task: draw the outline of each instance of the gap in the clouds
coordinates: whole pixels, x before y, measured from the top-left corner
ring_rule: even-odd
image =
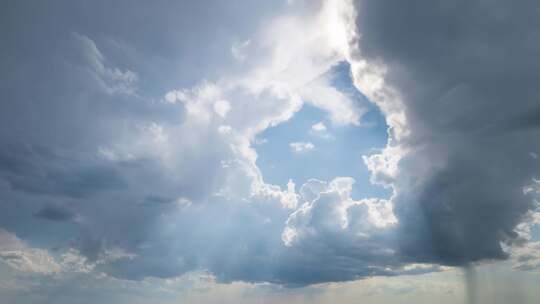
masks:
[[[536,224],[531,227],[531,241],[534,242],[540,241],[540,224]]]
[[[257,163],[263,174],[265,182],[285,187],[290,178],[299,187],[311,178],[328,181],[340,176],[347,176],[355,179],[352,196],[356,199],[368,197],[377,197],[386,198],[390,196],[390,191],[379,186],[373,185],[369,182],[370,174],[362,159],[362,155],[369,155],[384,147],[387,141],[387,126],[381,112],[354,88],[350,77],[348,64],[339,64],[329,71],[334,87],[352,98],[359,106],[368,110],[361,120],[360,126],[349,125],[337,126],[332,124],[326,112],[307,104],[290,120],[279,125],[268,129],[258,135],[255,145],[258,155]],[[294,152],[289,144],[294,142],[311,143],[315,148],[302,152]],[[312,126],[322,122],[326,128],[326,132],[313,131]]]

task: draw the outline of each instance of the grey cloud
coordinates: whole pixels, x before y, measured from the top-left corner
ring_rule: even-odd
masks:
[[[51,205],[52,206],[47,206],[42,209],[39,210],[35,215],[36,217],[48,220],[55,221],[68,221],[74,218],[75,214],[70,210],[69,209],[64,207]]]
[[[402,144],[412,149],[411,153],[400,162],[400,173],[395,182],[398,192],[396,199],[396,213],[400,221],[401,253],[406,260],[461,265],[484,259],[503,259],[507,256],[499,242],[511,243],[518,237],[513,228],[522,221],[527,211],[535,208],[534,196],[521,191],[540,171],[540,163],[529,157],[528,153],[540,150],[540,146],[537,114],[540,109],[536,89],[540,67],[537,55],[540,50],[540,23],[537,17],[540,7],[535,1],[506,2],[502,1],[356,1],[359,13],[356,24],[361,34],[360,51],[368,60],[382,61],[387,67],[386,82],[401,94],[411,134]]]
[[[175,199],[168,197],[157,195],[151,195],[147,197],[146,197],[144,201],[140,204],[145,205],[157,205],[168,204],[172,203]]]
[[[86,197],[100,191],[125,188],[126,183],[114,167],[86,160],[87,164],[82,161],[55,154],[51,149],[21,144],[11,144],[6,141],[4,147],[0,148],[0,175],[8,182],[12,189],[37,194],[49,194],[77,198]]]

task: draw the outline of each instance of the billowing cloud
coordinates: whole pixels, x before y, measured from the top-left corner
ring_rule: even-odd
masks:
[[[165,88],[148,98],[146,74],[113,55],[108,41],[78,30],[70,31],[59,45],[60,51],[68,53],[69,57],[57,59],[45,43],[37,39],[33,48],[63,64],[65,69],[48,79],[35,74],[36,82],[45,82],[49,88],[40,94],[49,101],[33,105],[42,116],[31,115],[19,101],[26,99],[15,91],[3,91],[10,103],[2,123],[17,134],[2,134],[3,147],[0,151],[2,186],[2,225],[19,236],[30,224],[43,226],[42,232],[32,232],[32,239],[49,244],[60,254],[55,258],[62,269],[79,268],[125,279],[162,278],[176,277],[195,270],[208,270],[221,281],[265,281],[286,284],[305,284],[339,276],[331,267],[323,272],[313,268],[302,275],[289,272],[295,267],[301,270],[301,252],[284,244],[281,237],[287,217],[302,203],[292,180],[285,189],[266,183],[256,163],[257,153],[252,146],[256,135],[268,128],[287,121],[307,103],[324,111],[332,122],[338,124],[358,124],[364,110],[347,95],[332,87],[325,73],[342,59],[328,32],[328,9],[310,5],[306,15],[293,12],[285,17],[267,19],[264,28],[254,30],[248,46],[242,47],[244,68],[213,80],[197,80],[186,86]],[[17,111],[26,115],[15,120],[6,115]],[[40,71],[51,63],[45,62],[32,66]],[[125,253],[116,258],[107,258],[117,251]],[[58,229],[63,224],[62,234],[50,234]],[[315,25],[310,29],[300,26],[305,23]],[[10,220],[18,213],[18,221]]]
[[[94,273],[123,280],[173,279],[191,272],[207,272],[218,282],[267,282],[289,286],[352,280],[381,275],[417,274],[445,269],[439,265],[464,265],[481,260],[500,259],[515,251],[519,268],[537,268],[536,242],[532,244],[522,223],[534,214],[539,166],[536,154],[540,153],[534,88],[537,21],[519,16],[533,14],[535,5],[498,3],[499,10],[482,3],[410,2],[390,5],[373,1],[328,0],[311,2],[232,4],[163,7],[158,4],[132,10],[130,20],[151,20],[137,36],[129,25],[107,26],[61,19],[74,27],[55,41],[43,40],[41,32],[58,34],[57,13],[45,16],[42,30],[21,20],[12,21],[34,38],[23,41],[9,35],[8,47],[1,60],[8,68],[0,70],[0,227],[0,260],[17,271],[50,274]],[[343,60],[349,63],[355,87],[381,110],[388,126],[388,144],[381,152],[362,157],[374,183],[392,190],[391,197],[353,197],[354,178],[344,177],[295,184],[291,179],[284,188],[267,182],[257,163],[257,134],[289,121],[307,104],[325,115],[309,123],[311,133],[326,136],[328,127],[361,126],[366,110],[353,96],[337,87],[328,73]],[[292,142],[282,149],[297,152],[320,151],[314,136],[311,141]],[[93,17],[125,10],[105,10],[98,4]],[[232,8],[241,5],[248,12],[245,20]],[[29,12],[21,3],[11,10],[23,15]],[[73,13],[80,17],[82,9],[73,3]],[[505,33],[503,40],[493,32]],[[191,31],[200,25],[201,33]]]
[[[350,55],[356,86],[384,111],[390,128],[391,138],[384,153],[365,158],[377,181],[392,186],[396,195],[393,199],[400,228],[401,255],[410,260],[460,265],[484,259],[501,259],[507,256],[500,243],[513,244],[518,238],[515,228],[536,205],[534,194],[522,191],[539,174],[539,164],[529,153],[539,150],[538,131],[535,115],[539,111],[534,90],[535,72],[539,67],[533,55],[540,47],[531,37],[538,35],[538,19],[528,17],[538,12],[538,6],[529,0],[514,6],[501,1],[489,2],[460,1],[449,3],[438,1],[427,3],[417,1],[395,4],[372,1],[355,1],[356,13],[350,20],[350,27],[357,30],[350,37]]]

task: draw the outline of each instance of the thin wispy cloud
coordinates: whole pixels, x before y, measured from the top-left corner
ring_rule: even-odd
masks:
[[[292,151],[296,153],[303,153],[311,151],[315,149],[315,147],[313,143],[309,142],[293,142],[289,144],[289,145]]]

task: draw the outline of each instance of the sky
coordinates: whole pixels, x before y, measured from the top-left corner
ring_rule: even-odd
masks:
[[[502,0],[410,1],[345,0],[264,0],[50,1],[4,0],[0,4],[0,303],[31,304],[299,303],[465,303],[538,303],[540,278],[540,105],[537,85],[540,80],[540,5],[531,0],[512,3]]]

